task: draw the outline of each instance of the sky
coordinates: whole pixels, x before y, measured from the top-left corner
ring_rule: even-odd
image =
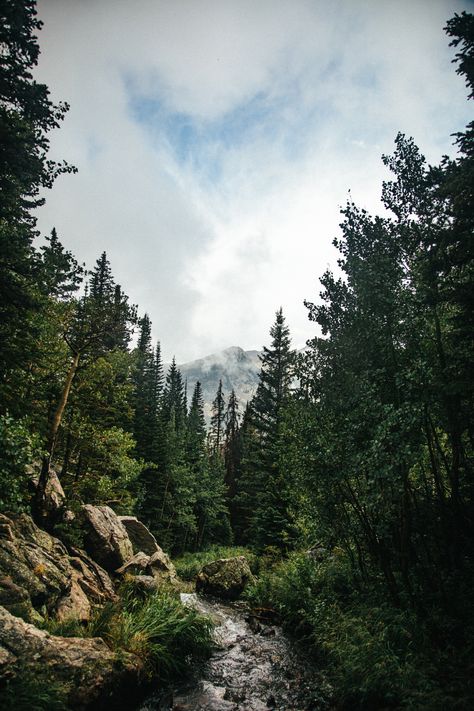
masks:
[[[446,153],[454,155],[451,136],[471,120],[464,84],[451,62],[454,53],[442,28],[453,13],[474,9],[472,0],[60,0],[38,0],[38,12],[45,25],[39,35],[41,54],[35,77],[49,86],[54,101],[67,101],[71,107],[60,129],[51,134],[51,158],[75,164],[79,173],[59,177],[38,214],[38,226],[44,236],[55,226],[62,243],[91,268],[105,249],[114,275],[141,313],[148,312],[166,361],[185,362],[233,346],[257,350],[269,341],[268,333],[278,307],[283,307],[296,348],[317,333],[302,302],[318,300],[320,275],[328,268],[337,269],[337,254],[331,240],[339,235],[340,211],[350,197],[360,206],[379,214],[381,182],[389,177],[380,156],[392,152],[398,130],[412,136],[429,162],[435,163]]]

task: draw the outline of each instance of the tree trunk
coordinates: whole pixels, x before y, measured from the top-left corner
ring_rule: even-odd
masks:
[[[44,524],[45,520],[44,501],[47,486],[49,477],[49,472],[56,442],[57,436],[63,415],[68,399],[74,377],[77,371],[80,356],[79,352],[74,354],[72,362],[67,373],[60,400],[53,417],[48,438],[47,448],[47,452],[43,458],[42,467],[37,486],[34,505],[35,517],[38,523]]]

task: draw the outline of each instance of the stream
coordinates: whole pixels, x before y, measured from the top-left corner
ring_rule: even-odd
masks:
[[[253,711],[321,711],[328,708],[327,699],[330,694],[330,689],[321,676],[296,645],[290,641],[280,628],[269,620],[263,622],[252,614],[244,603],[227,603],[198,596],[194,593],[180,595],[183,603],[212,618],[216,626],[214,631],[216,649],[209,660],[197,670],[196,675],[187,679],[180,685],[164,695],[149,698],[140,707],[139,711]]]

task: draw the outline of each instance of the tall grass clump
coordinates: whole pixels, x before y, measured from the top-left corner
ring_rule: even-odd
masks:
[[[128,601],[119,614],[111,618],[104,638],[115,650],[123,650],[134,654],[141,659],[146,675],[157,676],[162,680],[183,672],[192,660],[202,659],[209,655],[213,647],[212,636],[212,624],[209,619],[198,614],[195,610],[185,607],[175,595],[159,592],[151,595],[144,600]]]
[[[161,590],[151,593],[140,591],[129,581],[125,581],[120,590],[120,601],[97,608],[87,623],[82,623],[74,618],[59,622],[53,619],[46,619],[42,626],[52,634],[70,637],[101,637],[119,657],[125,652],[134,654],[141,662],[144,677],[156,677],[163,681],[183,672],[192,661],[206,658],[213,649],[212,632],[212,623],[210,619],[183,605],[176,593]]]

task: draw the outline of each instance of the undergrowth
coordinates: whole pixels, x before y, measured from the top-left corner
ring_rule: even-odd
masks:
[[[347,562],[343,554],[328,557],[324,562],[316,563],[306,554],[299,553],[260,571],[259,579],[245,593],[250,605],[274,607],[287,628],[304,642],[307,649],[327,672],[334,691],[335,708],[351,710],[401,709],[435,711],[474,708],[471,677],[472,667],[469,645],[455,649],[445,646],[443,639],[452,637],[448,630],[450,621],[438,614],[438,641],[433,639],[432,621],[435,614],[431,609],[426,621],[407,606],[403,609],[393,607],[377,584],[357,590]]]
[[[17,675],[0,683],[0,703],[2,711],[66,711],[68,707],[66,699],[67,689],[52,679],[45,677],[43,669],[37,669],[33,667],[18,668]]]
[[[194,610],[183,606],[176,594],[164,590],[148,594],[139,593],[131,581],[123,584],[120,593],[120,601],[116,603],[109,603],[95,611],[90,620],[85,624],[73,619],[63,621],[47,620],[43,626],[52,634],[71,637],[102,637],[111,649],[119,656],[124,652],[132,653],[140,659],[144,676],[149,677],[156,677],[161,681],[167,681],[175,675],[182,673],[192,661],[207,657],[213,648],[211,621]]]

